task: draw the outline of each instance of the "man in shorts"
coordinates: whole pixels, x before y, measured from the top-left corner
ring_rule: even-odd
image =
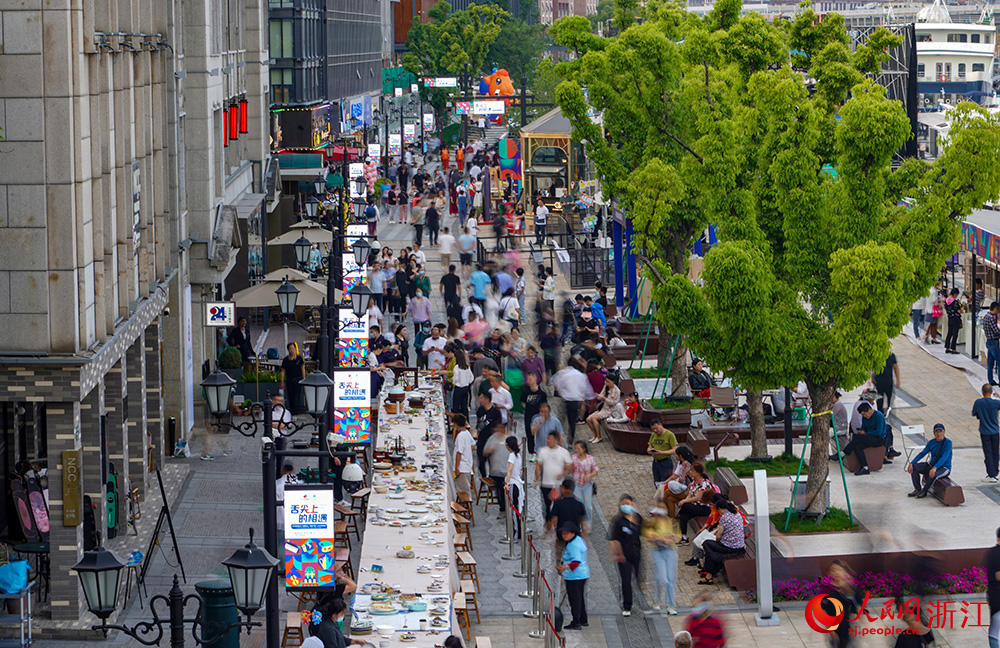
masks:
[[[464,277],[468,279],[470,275],[471,271],[473,256],[476,249],[476,238],[469,229],[466,229],[464,234],[458,238],[458,243],[459,255]]]

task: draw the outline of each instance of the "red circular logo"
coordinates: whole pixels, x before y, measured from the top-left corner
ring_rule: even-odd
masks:
[[[814,630],[820,633],[829,633],[835,631],[843,620],[845,615],[843,604],[837,599],[827,594],[821,594],[811,598],[805,609],[805,619],[809,626]],[[824,610],[822,604],[828,600],[834,611],[833,616]]]

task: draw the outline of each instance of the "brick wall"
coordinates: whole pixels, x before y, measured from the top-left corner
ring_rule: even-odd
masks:
[[[127,368],[126,390],[128,395],[128,402],[126,442],[128,446],[126,450],[129,481],[129,490],[139,489],[139,497],[144,498],[146,483],[146,462],[148,446],[146,418],[147,409],[146,404],[147,393],[146,388],[145,361],[146,357],[144,331],[142,331],[133,345],[128,348],[125,357]]]
[[[50,591],[53,621],[78,619],[85,606],[77,575],[71,568],[82,554],[82,525],[63,526],[63,502],[61,457],[64,450],[80,449],[77,432],[81,425],[81,406],[79,402],[68,403],[47,403],[46,412],[50,466],[55,463],[56,469],[49,480],[50,552]]]
[[[147,472],[163,467],[164,450],[164,406],[161,390],[161,332],[159,318],[145,329],[145,373],[146,395],[145,401],[146,411],[147,437],[153,448],[153,466],[147,465]],[[147,458],[149,453],[147,448]]]

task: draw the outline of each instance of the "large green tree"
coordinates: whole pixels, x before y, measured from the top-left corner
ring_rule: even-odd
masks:
[[[456,76],[466,73],[473,75],[481,73],[489,50],[499,35],[503,25],[510,19],[510,14],[494,4],[482,4],[472,5],[466,10],[453,13],[449,4],[443,0],[428,11],[429,22],[423,23],[416,17],[408,35],[407,46],[408,51],[403,55],[402,62],[405,69],[419,77]],[[442,138],[450,92],[445,89],[423,88],[420,93],[433,107],[436,123]]]
[[[529,25],[522,20],[509,20],[502,25],[501,30],[489,49],[485,58],[486,72],[491,72],[493,67],[506,69],[516,90],[519,90],[523,79],[527,78],[530,82],[540,61],[547,42],[543,25],[537,23]]]
[[[737,381],[752,389],[805,379],[815,414],[829,411],[836,388],[852,389],[883,364],[893,339],[907,321],[910,304],[925,293],[945,259],[957,250],[961,221],[970,211],[995,194],[1000,178],[1000,118],[968,103],[953,112],[952,140],[934,165],[914,160],[893,171],[889,161],[911,133],[903,106],[886,98],[884,89],[862,76],[876,70],[886,48],[897,42],[886,31],[878,31],[856,52],[847,51],[842,22],[834,18],[828,26],[795,19],[788,34],[796,68],[807,69],[818,83],[810,95],[803,75],[786,62],[764,66],[758,54],[771,46],[757,45],[751,56],[732,57],[731,48],[713,49],[711,42],[726,43],[748,19],[745,15],[727,28],[725,38],[705,40],[705,73],[691,82],[692,93],[724,79],[736,90],[723,101],[696,104],[703,134],[691,147],[702,161],[697,170],[708,195],[702,195],[707,218],[719,226],[720,244],[706,256],[702,287],[677,274],[656,287],[660,320],[689,334],[719,368],[727,367]],[[807,497],[814,512],[824,505],[818,497],[828,474],[830,416],[817,416],[812,424]],[[902,195],[911,199],[905,208],[897,203]],[[765,42],[758,34],[743,43]]]

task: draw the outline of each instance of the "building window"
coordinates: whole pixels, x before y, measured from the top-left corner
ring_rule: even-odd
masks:
[[[974,43],[980,43],[980,34],[971,34],[971,42]]]
[[[992,38],[991,34],[984,34],[983,37],[983,43],[988,44],[992,43]]]
[[[940,81],[945,80],[943,76],[943,65],[939,61],[936,65],[936,78]]]
[[[269,43],[271,58],[292,58],[293,54],[293,24],[291,20],[271,20],[269,25],[270,29],[270,38]]]
[[[959,63],[958,66],[958,76],[961,80],[961,78],[965,78],[966,74],[966,64],[964,63]]]
[[[270,77],[271,93],[273,102],[277,104],[286,104],[291,103],[292,83],[292,69],[278,69],[272,68],[270,71]]]
[[[947,38],[947,42],[963,42],[961,43],[967,42],[967,34],[948,34]]]
[[[918,33],[916,36],[918,42],[930,42],[933,40],[931,33]]]
[[[922,78],[925,77],[925,65],[921,63],[922,64],[918,64],[918,77]]]
[[[984,72],[985,70],[985,65],[981,63],[975,63],[973,64],[972,65],[972,72]]]

